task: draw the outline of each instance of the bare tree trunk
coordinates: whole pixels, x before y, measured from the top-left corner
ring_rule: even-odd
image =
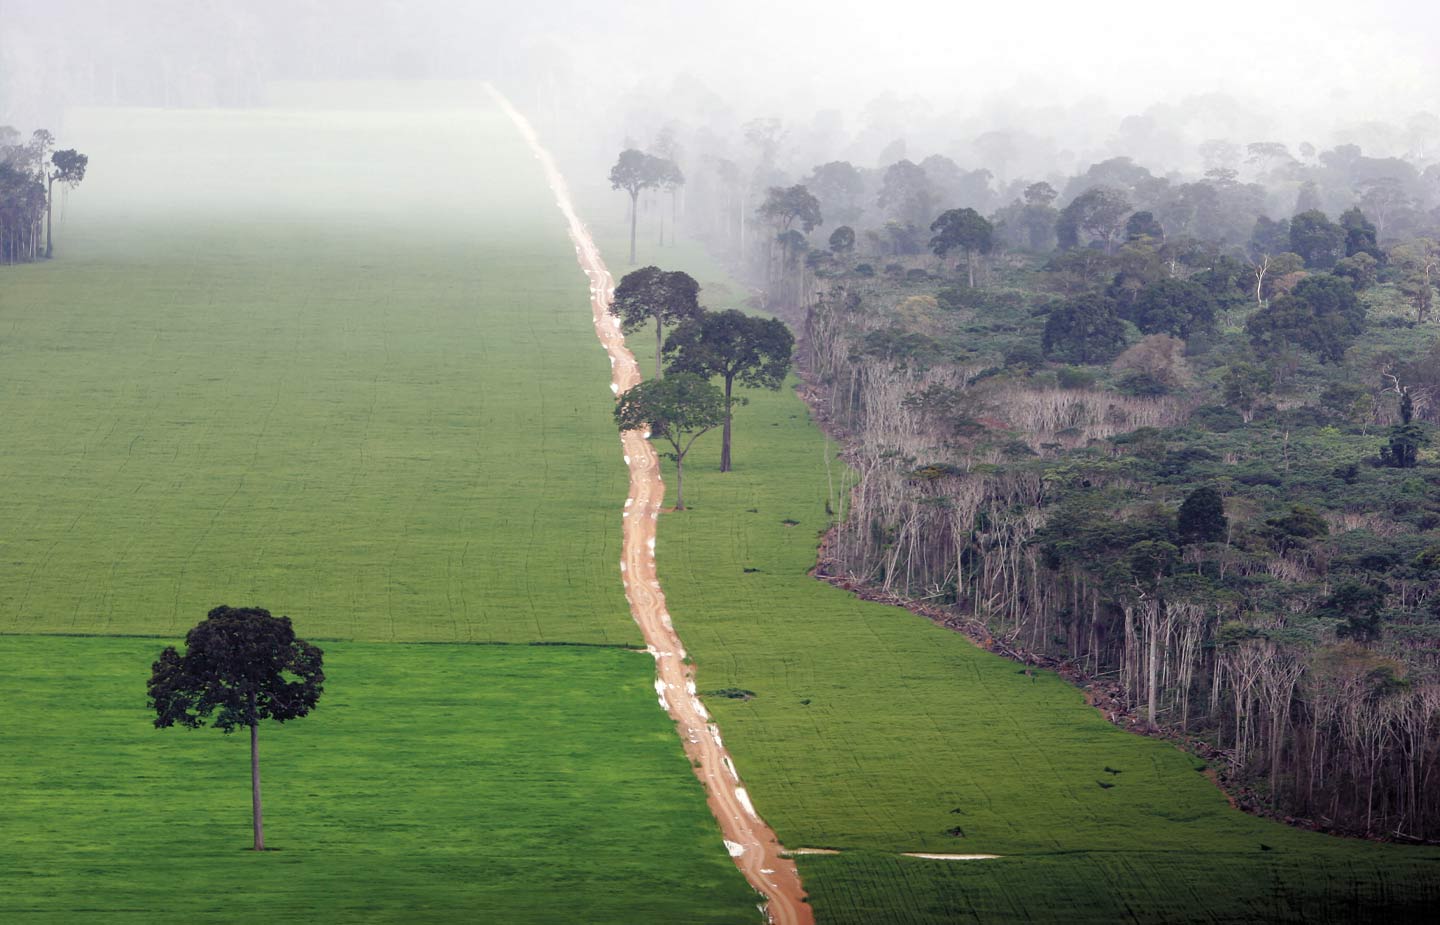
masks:
[[[636,262],[636,231],[638,219],[638,191],[631,193],[632,202],[631,205],[631,223],[630,246],[629,264],[633,266]]]
[[[722,450],[720,468],[721,472],[731,472],[731,431],[732,409],[732,388],[733,380],[728,375],[725,379],[725,414],[722,433]]]
[[[52,237],[53,223],[53,184],[54,180],[53,176],[48,178],[47,185],[46,220],[46,242],[45,255],[46,259],[51,259],[53,255],[53,241]]]
[[[258,723],[251,723],[250,728],[252,795],[253,824],[254,838],[254,851],[264,851],[263,818],[261,795],[260,769],[257,737]]]
[[[677,453],[676,464],[676,485],[677,486],[675,511],[681,511],[685,510],[683,499],[683,455]]]

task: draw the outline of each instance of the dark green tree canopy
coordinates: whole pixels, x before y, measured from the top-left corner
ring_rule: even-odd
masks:
[[[1224,539],[1228,524],[1220,494],[1211,487],[1200,487],[1191,492],[1183,501],[1177,515],[1178,534],[1182,543],[1213,542]]]
[[[1378,261],[1385,259],[1378,244],[1376,226],[1370,222],[1358,207],[1353,207],[1340,215],[1340,226],[1345,232],[1344,250],[1347,258],[1363,252]]]
[[[1365,309],[1347,280],[1327,274],[1318,274],[1301,280],[1290,293],[1279,296],[1249,319],[1246,326],[1254,348],[1261,354],[1274,354],[1288,344],[1313,353],[1323,362],[1336,363],[1341,361],[1351,342],[1364,330]]]
[[[1158,244],[1165,241],[1165,230],[1151,211],[1139,211],[1132,214],[1126,222],[1125,231],[1125,240],[1133,242],[1149,238]]]
[[[778,320],[747,315],[737,310],[719,312],[705,312],[698,318],[682,325],[668,338],[664,348],[665,355],[674,357],[670,364],[671,371],[696,374],[707,378],[718,376],[723,381],[724,419],[721,461],[721,471],[731,471],[731,433],[735,384],[778,390],[789,372],[794,342],[793,336],[784,323]]]
[[[663,180],[662,160],[637,149],[626,149],[619,154],[616,164],[610,169],[609,178],[613,189],[625,191],[636,198],[642,190],[658,186]]]
[[[1290,243],[1289,250],[1301,256],[1309,268],[1330,269],[1342,255],[1346,239],[1346,233],[1344,229],[1330,221],[1325,214],[1317,209],[1303,212],[1294,216],[1290,223]]]
[[[718,312],[705,312],[677,328],[667,340],[664,348],[667,356],[674,356],[668,367],[673,371],[694,373],[707,377],[719,376],[727,381],[736,381],[745,386],[778,389],[788,374],[794,342],[793,336],[784,323],[778,320],[752,316],[734,309]]]
[[[275,617],[261,608],[233,608],[224,605],[212,609],[206,619],[187,633],[185,654],[167,646],[153,666],[148,689],[157,729],[178,725],[195,728],[209,720],[226,733],[270,719],[283,722],[305,716],[316,704],[323,690],[322,650],[296,637],[288,617]]]
[[[1087,364],[1107,362],[1123,349],[1126,341],[1125,328],[1112,303],[1102,295],[1095,293],[1086,293],[1052,311],[1045,324],[1042,346],[1047,357],[1072,363]]]
[[[656,377],[662,375],[661,357],[664,329],[699,316],[702,311],[698,302],[699,284],[683,271],[664,271],[652,265],[631,272],[624,276],[616,287],[610,311],[620,319],[623,332],[630,333],[653,321],[656,332]]]
[[[1188,339],[1194,334],[1206,332],[1214,327],[1216,306],[1214,298],[1204,286],[1188,280],[1165,278],[1145,286],[1137,295],[1127,316],[1144,334],[1165,333]]]
[[[624,331],[629,333],[653,321],[657,321],[665,325],[673,325],[698,316],[700,311],[698,300],[699,284],[683,271],[664,271],[652,265],[627,273],[617,286],[610,311],[619,317]]]
[[[845,224],[834,229],[828,239],[828,245],[831,251],[838,255],[847,253],[854,249],[856,238],[854,229]]]

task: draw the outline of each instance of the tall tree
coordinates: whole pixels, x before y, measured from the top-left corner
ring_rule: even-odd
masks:
[[[684,510],[683,489],[683,460],[699,437],[722,423],[725,417],[723,396],[718,388],[700,376],[690,373],[678,373],[672,376],[643,381],[622,394],[614,411],[615,421],[622,432],[648,429],[651,439],[662,438],[671,445],[673,452],[666,455],[676,463],[676,511]]]
[[[1125,346],[1125,329],[1111,302],[1102,295],[1095,293],[1086,293],[1052,311],[1047,318],[1043,333],[1042,348],[1046,355],[1074,363],[1087,364],[1106,362],[1115,356]]]
[[[952,250],[962,250],[966,259],[969,287],[975,287],[975,270],[977,257],[989,253],[993,247],[994,229],[991,223],[973,209],[969,207],[944,211],[929,228],[934,234],[929,242],[932,251],[942,259]]]
[[[706,377],[719,376],[723,383],[724,413],[721,464],[721,472],[731,471],[731,441],[733,408],[735,401],[733,390],[737,380],[742,386],[779,390],[789,370],[794,343],[794,337],[782,321],[746,315],[736,309],[719,312],[704,312],[700,317],[678,327],[665,344],[665,354],[675,356],[670,365],[671,370],[697,374]]]
[[[638,218],[638,199],[643,190],[658,187],[662,182],[661,160],[634,148],[621,151],[616,163],[610,170],[609,179],[613,189],[628,192],[631,202],[631,226],[629,263],[633,265],[636,261],[636,233]]]
[[[81,154],[74,149],[67,149],[54,152],[51,158],[53,169],[47,173],[46,246],[46,259],[53,257],[53,211],[54,185],[57,181],[63,186],[73,189],[84,179],[88,163],[88,156]]]
[[[1366,254],[1378,261],[1383,259],[1384,255],[1378,246],[1376,226],[1366,218],[1365,214],[1357,207],[1353,207],[1341,214],[1339,224],[1345,233],[1344,250],[1346,257],[1352,257],[1360,253]]]
[[[307,715],[323,693],[323,651],[295,636],[289,617],[275,617],[262,608],[233,608],[222,605],[211,610],[206,619],[189,631],[184,655],[168,646],[153,665],[148,688],[150,706],[156,711],[155,728],[204,726],[207,720],[227,734],[241,727],[249,727],[250,737],[254,850],[264,851],[263,822],[258,744],[258,724],[268,718],[281,723]]]
[[[908,160],[900,160],[886,168],[876,203],[899,222],[921,228],[928,226],[934,216],[937,193],[924,169]]]
[[[1290,250],[1303,258],[1308,268],[1331,269],[1343,252],[1346,239],[1346,230],[1333,223],[1321,210],[1309,210],[1295,215],[1290,224]]]
[[[821,208],[831,221],[852,222],[860,218],[863,212],[860,203],[864,190],[864,180],[859,170],[847,161],[833,161],[816,167],[804,183],[819,199]]]
[[[1083,245],[1091,239],[1100,239],[1107,254],[1113,253],[1114,245],[1125,225],[1125,219],[1132,209],[1129,202],[1122,190],[1098,185],[1084,191],[1059,212],[1056,225],[1061,248],[1071,248]]]
[[[610,311],[620,319],[623,331],[628,334],[653,321],[656,329],[656,378],[663,377],[662,357],[665,327],[679,324],[699,316],[702,311],[698,302],[699,284],[683,271],[664,271],[650,265],[626,274],[616,288]]]

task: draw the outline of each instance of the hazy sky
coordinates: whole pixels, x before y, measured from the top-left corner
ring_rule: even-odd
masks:
[[[1065,102],[1094,94],[1131,110],[1158,100],[1218,90],[1308,110],[1323,105],[1344,107],[1347,118],[1440,107],[1440,10],[1424,0],[1384,0],[1358,3],[1344,0],[1215,0],[1186,4],[1149,0],[1119,0],[1090,4],[1005,0],[987,4],[909,0],[776,3],[762,0],[702,1],[684,5],[683,22],[656,16],[653,4],[626,4],[605,29],[616,44],[649,35],[664,36],[649,53],[625,62],[625,69],[638,74],[660,64],[697,71],[708,80],[723,74],[754,96],[804,89],[819,102],[841,105],[846,95],[885,85],[901,94],[919,92],[952,98],[981,97],[1013,89],[1028,103]]]
[[[843,110],[850,126],[882,90],[930,101],[919,110],[946,114],[984,112],[1001,121],[1007,108],[1088,106],[1069,115],[1095,122],[1157,103],[1218,91],[1261,105],[1269,118],[1310,126],[1402,117],[1422,109],[1440,110],[1440,5],[1426,0],[1215,0],[1185,4],[1152,0],[1112,0],[1092,4],[1006,0],[981,4],[947,0],[690,0],[322,0],[0,0],[0,108],[21,124],[54,116],[40,106],[96,97],[95,87],[152,87],[177,80],[206,86],[205,68],[227,69],[213,98],[245,76],[487,77],[505,73],[514,83],[552,72],[584,75],[569,91],[593,99],[689,75],[715,91],[741,116],[772,114],[798,119],[825,107]]]

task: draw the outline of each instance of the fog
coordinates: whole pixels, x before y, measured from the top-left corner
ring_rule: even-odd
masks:
[[[628,139],[642,143],[667,124],[729,137],[753,117],[777,117],[785,126],[787,167],[798,174],[821,158],[846,157],[870,166],[887,151],[916,159],[942,152],[977,167],[983,155],[972,143],[987,131],[1019,132],[1026,142],[1012,164],[988,165],[998,173],[1069,174],[1106,155],[1127,154],[1157,171],[1202,169],[1196,145],[1213,138],[1312,144],[1359,143],[1367,154],[1428,161],[1440,144],[1433,121],[1416,115],[1440,108],[1440,10],[1419,0],[1244,3],[1228,0],[1185,6],[1127,0],[1092,6],[1021,1],[986,6],[907,0],[887,3],[659,2],[592,3],[552,0],[524,4],[422,0],[259,0],[225,3],[159,0],[0,0],[0,124],[59,127],[74,107],[241,108],[295,101],[296,93],[276,95],[277,81],[494,80],[564,143],[593,142],[597,158]]]

